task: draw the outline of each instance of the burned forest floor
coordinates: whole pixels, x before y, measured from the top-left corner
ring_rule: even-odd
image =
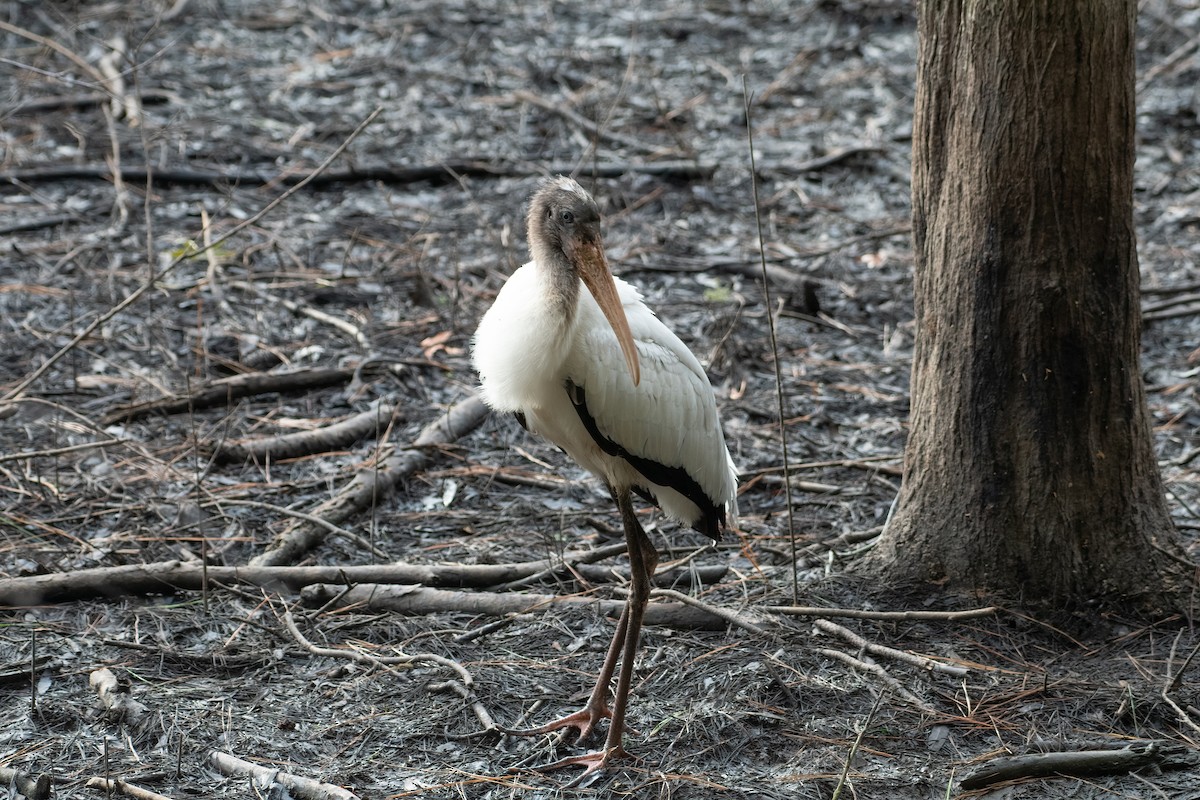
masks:
[[[326,797],[544,798],[574,795],[691,798],[1199,798],[1200,636],[1190,619],[1049,619],[1027,613],[1016,598],[954,597],[932,584],[900,601],[855,575],[900,488],[913,334],[909,177],[916,38],[912,4],[893,0],[636,3],[338,1],[12,2],[0,3],[0,653],[0,775],[15,795],[86,798],[133,786],[171,798]],[[539,175],[573,171],[603,206],[608,257],[708,369],[741,483],[739,529],[715,545],[641,508],[664,567],[636,667],[626,761],[573,789],[573,771],[541,773],[515,769],[584,751],[552,736],[511,737],[499,728],[539,724],[580,706],[597,675],[628,577],[617,513],[601,486],[554,448],[478,405],[470,335],[510,272],[525,261],[524,208]],[[1145,0],[1139,7],[1136,215],[1145,317],[1143,366],[1168,502],[1192,559],[1200,558],[1200,8],[1194,0]],[[969,779],[999,757],[1111,749],[1117,769],[976,784]],[[744,87],[749,89],[769,301],[761,275]],[[793,486],[789,514],[776,392],[778,362]]]

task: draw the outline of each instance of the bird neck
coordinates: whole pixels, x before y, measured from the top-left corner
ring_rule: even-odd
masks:
[[[581,283],[576,270],[560,249],[535,246],[532,253],[545,294],[545,300],[553,314],[561,318],[564,324],[564,335],[572,329],[576,320]]]

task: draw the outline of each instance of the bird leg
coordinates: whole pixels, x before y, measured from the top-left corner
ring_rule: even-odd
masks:
[[[537,727],[524,729],[501,729],[504,733],[525,736],[542,734],[565,728],[575,728],[578,733],[577,742],[585,742],[594,734],[596,725],[603,719],[610,718],[614,715],[609,707],[608,702],[611,681],[625,640],[628,623],[628,603],[620,616],[598,678],[586,704],[582,709]]]
[[[571,783],[576,786],[588,775],[603,769],[613,760],[627,755],[623,747],[626,711],[632,683],[634,662],[640,641],[640,633],[645,610],[651,591],[651,577],[658,561],[657,552],[636,517],[628,489],[614,493],[622,515],[631,567],[631,581],[630,592],[601,675],[601,679],[584,709],[564,719],[585,715],[594,707],[599,697],[599,707],[604,708],[604,702],[617,654],[623,650],[617,685],[609,730],[603,749],[582,755],[569,757],[535,768],[541,772],[575,765],[584,766],[586,770]]]

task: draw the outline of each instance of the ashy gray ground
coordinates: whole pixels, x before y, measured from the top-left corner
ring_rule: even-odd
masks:
[[[164,3],[0,3],[0,394],[22,393],[0,418],[0,589],[25,576],[141,564],[244,566],[351,481],[406,446],[475,388],[467,347],[476,321],[525,254],[522,212],[539,173],[573,168],[604,205],[609,258],[708,366],[742,481],[742,529],[715,548],[648,513],[664,562],[683,559],[681,590],[759,627],[649,625],[637,669],[628,762],[584,788],[610,796],[794,798],[845,798],[1200,798],[1196,768],[1030,781],[987,792],[965,792],[957,781],[993,756],[1159,739],[1195,755],[1200,664],[1184,662],[1200,641],[1190,620],[1034,619],[1012,610],[963,620],[831,619],[859,637],[959,669],[937,671],[862,649],[829,624],[767,610],[794,600],[775,388],[779,362],[796,488],[793,509],[801,605],[891,611],[983,607],[995,599],[947,597],[936,585],[901,602],[855,580],[852,563],[881,525],[898,488],[913,332],[908,177],[915,52],[914,10],[903,2],[475,3],[192,0],[172,16]],[[579,748],[482,732],[480,709],[502,725],[535,724],[577,707],[593,680],[613,625],[595,601],[621,598],[623,557],[606,557],[593,569],[553,570],[523,586],[456,590],[443,611],[409,614],[286,587],[212,581],[208,592],[142,589],[39,602],[0,615],[0,766],[53,777],[57,798],[98,797],[87,778],[117,777],[170,797],[250,798],[250,781],[216,769],[212,751],[344,787],[362,797],[559,797],[571,775],[507,772]],[[1146,0],[1140,7],[1137,220],[1147,315],[1144,368],[1171,508],[1194,557],[1200,515],[1197,390],[1200,367],[1200,9],[1193,0]],[[576,466],[507,419],[493,418],[430,453],[389,498],[343,520],[295,564],[509,564],[596,550],[620,535],[612,502]],[[313,456],[221,463],[211,455],[221,444],[319,428],[379,403],[396,409],[367,435]],[[228,374],[340,369],[321,385],[130,417],[130,405],[190,395]],[[769,308],[759,275],[743,84],[751,90],[763,233],[773,281]],[[525,598],[527,593],[586,599],[572,606],[528,602],[517,616],[465,604]],[[441,656],[404,668],[366,662],[403,653]],[[114,709],[100,706],[102,667],[117,680]],[[303,637],[334,654],[306,649],[285,624],[288,611]],[[768,311],[778,316],[778,354],[770,346]],[[203,256],[182,257],[246,224]],[[124,87],[115,109],[99,90]]]

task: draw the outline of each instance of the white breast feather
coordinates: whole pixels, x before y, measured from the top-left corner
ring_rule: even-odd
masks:
[[[494,410],[525,413],[530,428],[564,449],[575,461],[615,485],[648,482],[622,460],[605,455],[590,438],[568,400],[564,386],[567,379],[584,389],[587,407],[600,432],[632,454],[669,467],[685,467],[708,496],[726,504],[728,525],[736,526],[736,470],[726,448],[709,379],[695,356],[644,304],[637,289],[620,279],[615,280],[641,362],[641,383],[635,388],[613,331],[590,293],[581,286],[578,306],[571,330],[557,330],[535,265],[531,262],[513,273],[480,324],[473,342],[474,365],[480,374],[484,399]],[[650,485],[666,514],[691,524],[699,518],[699,509],[676,490]]]

